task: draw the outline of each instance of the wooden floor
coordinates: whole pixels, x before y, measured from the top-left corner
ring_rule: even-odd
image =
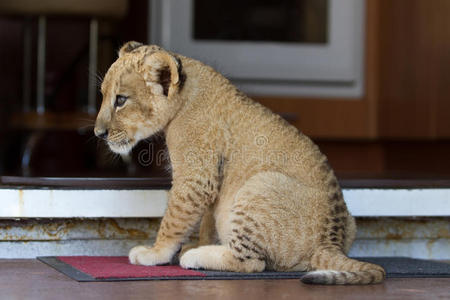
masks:
[[[450,299],[450,278],[430,279],[388,279],[384,284],[368,286],[313,286],[305,285],[296,280],[246,280],[210,281],[154,281],[79,283],[71,279],[36,260],[0,260],[0,299],[7,299],[119,299],[162,299],[166,300],[175,299],[243,299],[247,300],[256,299],[260,300],[267,299],[406,299]]]

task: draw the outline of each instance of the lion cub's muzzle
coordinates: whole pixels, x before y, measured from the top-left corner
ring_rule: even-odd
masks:
[[[108,130],[104,128],[96,127],[94,129],[94,133],[97,137],[102,139],[105,140],[107,139],[108,135]]]

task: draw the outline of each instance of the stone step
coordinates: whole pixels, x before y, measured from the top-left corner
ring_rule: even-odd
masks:
[[[153,244],[160,220],[167,206],[167,191],[170,187],[170,178],[41,178],[0,176],[0,258],[26,258],[49,255],[126,255],[129,249],[138,244]],[[422,258],[450,260],[450,180],[349,179],[340,181],[348,208],[357,219],[358,227],[357,238],[350,252],[351,256],[405,256]]]
[[[0,220],[0,258],[32,258],[38,256],[61,255],[127,255],[129,249],[138,244],[150,244],[154,242],[159,225],[160,218],[99,218],[93,219],[68,218],[64,219],[50,219]],[[443,217],[411,218],[383,217],[371,218],[356,218],[358,227],[357,237],[350,252],[350,256],[405,256],[417,258],[450,260],[450,217]]]

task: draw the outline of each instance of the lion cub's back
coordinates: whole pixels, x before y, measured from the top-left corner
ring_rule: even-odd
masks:
[[[227,157],[237,173],[241,173],[241,178],[248,174],[247,178],[258,172],[265,171],[277,171],[299,180],[306,184],[321,185],[321,180],[323,171],[330,172],[321,166],[326,162],[326,157],[321,153],[316,145],[305,135],[278,115],[270,111],[269,109],[241,94],[236,96],[235,101],[228,101],[235,107],[229,110],[229,121],[224,123],[229,124],[230,135],[230,141],[228,142]]]

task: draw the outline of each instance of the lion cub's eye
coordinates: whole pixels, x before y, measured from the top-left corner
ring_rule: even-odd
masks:
[[[116,99],[114,105],[115,107],[119,107],[123,106],[126,101],[128,98],[127,96],[121,95],[116,95]]]

